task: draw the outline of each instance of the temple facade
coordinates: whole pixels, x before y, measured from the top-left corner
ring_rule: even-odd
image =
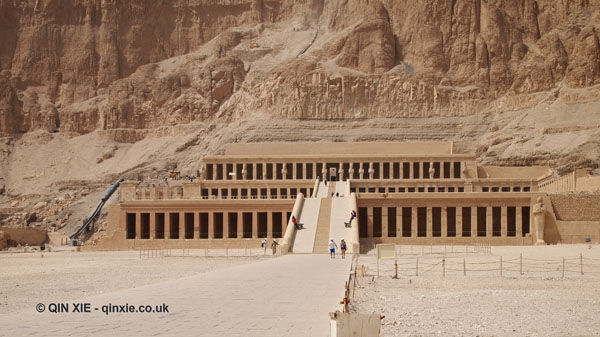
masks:
[[[537,236],[549,243],[561,242],[561,225],[553,213],[547,193],[539,189],[556,178],[550,167],[506,167],[478,166],[475,155],[455,153],[452,142],[370,142],[364,143],[270,143],[229,144],[222,154],[205,157],[197,178],[193,180],[172,180],[162,184],[143,182],[125,182],[120,185],[120,202],[109,209],[109,239],[100,242],[106,249],[226,247],[237,248],[257,246],[263,238],[281,240],[284,249],[293,252],[321,252],[330,238],[346,237],[355,249],[367,249],[378,243],[419,244],[451,244],[530,245],[539,241]],[[536,235],[535,225],[533,209],[539,200],[548,207],[543,216],[545,230]],[[292,216],[305,226],[299,231],[291,222]],[[352,210],[357,216],[349,221]],[[588,234],[581,232],[581,240]]]

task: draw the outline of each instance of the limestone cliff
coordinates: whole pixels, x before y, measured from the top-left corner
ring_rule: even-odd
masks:
[[[598,40],[600,1],[594,0],[327,0],[22,0],[0,0],[0,130],[1,134],[0,181],[10,196],[48,192],[84,181],[109,181],[117,175],[141,176],[150,170],[179,169],[195,172],[203,155],[217,152],[224,143],[233,141],[314,140],[344,141],[375,140],[453,140],[461,150],[477,152],[482,163],[554,165],[564,170],[577,166],[598,167],[600,127],[600,44]]]

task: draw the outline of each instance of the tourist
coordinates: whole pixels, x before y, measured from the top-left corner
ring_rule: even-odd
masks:
[[[343,259],[345,259],[346,249],[347,251],[347,245],[345,240],[343,239],[345,238],[341,238],[340,247],[342,258]]]
[[[330,258],[335,258],[335,251],[337,247],[337,244],[333,241],[335,240],[331,239],[330,240],[329,244]]]
[[[296,220],[295,216],[292,216],[292,222],[294,226],[295,226],[297,230],[299,230],[303,229],[303,225],[296,222],[298,221]]]
[[[276,255],[277,247],[279,245],[277,241],[275,240],[274,239],[271,245],[272,253],[272,255]]]
[[[331,197],[334,198],[335,196],[335,195],[332,191]]]
[[[261,243],[261,248],[264,248],[266,251],[267,243],[267,238],[264,238]]]
[[[356,216],[356,213],[353,209],[351,212],[351,216],[349,221],[347,222],[345,222],[345,227],[349,228],[350,226],[351,228],[351,223]]]
[[[335,197],[336,195],[336,198],[340,197],[339,192],[336,192]]]

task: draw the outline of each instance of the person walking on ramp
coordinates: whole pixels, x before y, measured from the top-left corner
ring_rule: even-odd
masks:
[[[329,245],[330,257],[331,258],[335,258],[335,253],[337,246],[333,239],[330,239]]]

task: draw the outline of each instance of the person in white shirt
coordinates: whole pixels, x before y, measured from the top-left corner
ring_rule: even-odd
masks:
[[[333,239],[330,239],[329,245],[330,257],[331,258],[335,258],[335,253],[337,246]]]

